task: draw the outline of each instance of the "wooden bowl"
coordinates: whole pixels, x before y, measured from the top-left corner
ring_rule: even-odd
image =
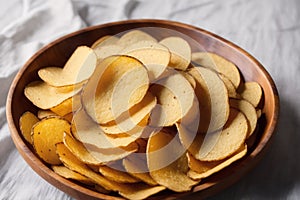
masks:
[[[264,154],[271,141],[278,120],[279,108],[279,99],[276,87],[271,77],[261,64],[245,51],[232,43],[214,34],[196,27],[176,22],[160,20],[144,20],[130,20],[89,27],[70,34],[56,40],[38,51],[20,70],[16,76],[10,88],[7,100],[7,118],[12,138],[18,150],[23,157],[33,170],[50,183],[56,187],[77,199],[121,199],[120,197],[112,196],[99,193],[61,177],[53,172],[45,163],[43,163],[21,136],[18,122],[21,114],[28,110],[36,113],[37,109],[28,101],[23,92],[26,85],[34,80],[39,80],[37,72],[41,67],[50,66],[62,66],[78,45],[86,45],[90,46],[97,38],[108,34],[113,35],[117,33],[135,28],[155,27],[164,28],[164,31],[152,31],[158,39],[171,35],[186,35],[190,38],[186,38],[191,44],[193,49],[197,48],[191,41],[192,39],[201,44],[204,50],[216,53],[226,58],[236,64],[246,81],[256,81],[262,86],[264,94],[263,111],[264,115],[259,122],[257,137],[247,155],[242,159],[218,173],[204,180],[190,192],[183,193],[165,192],[159,193],[150,199],[160,199],[181,197],[196,192],[202,198],[212,195],[231,185],[238,180],[257,164]]]

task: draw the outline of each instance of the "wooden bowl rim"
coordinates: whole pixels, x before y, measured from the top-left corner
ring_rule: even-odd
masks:
[[[124,199],[122,198],[100,193],[89,189],[64,178],[55,173],[47,166],[34,154],[20,135],[14,122],[12,112],[12,101],[15,89],[24,72],[37,57],[45,51],[55,45],[70,37],[94,30],[112,26],[122,25],[150,23],[155,23],[165,25],[178,26],[185,29],[201,32],[202,34],[210,36],[219,41],[228,45],[232,48],[236,49],[256,65],[268,81],[268,84],[271,88],[272,94],[272,99],[274,102],[274,111],[272,114],[271,121],[266,128],[264,140],[258,143],[254,150],[242,161],[241,165],[243,165],[261,153],[266,147],[274,133],[278,123],[280,106],[278,91],[272,78],[265,68],[251,55],[242,48],[227,40],[215,34],[201,28],[188,24],[175,21],[155,19],[137,19],[133,20],[125,20],[113,22],[87,27],[68,34],[57,39],[43,47],[34,54],[20,69],[16,75],[12,83],[8,93],[6,105],[6,115],[8,124],[11,134],[11,136],[19,152],[25,160],[34,170],[37,173],[54,186],[60,184],[60,189],[70,194],[68,191],[75,190],[79,193],[82,193],[88,197],[94,198]],[[178,193],[178,196],[187,195],[199,191],[207,189],[216,185],[219,182],[215,182],[192,192]]]

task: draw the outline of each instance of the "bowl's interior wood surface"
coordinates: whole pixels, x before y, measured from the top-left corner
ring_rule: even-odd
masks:
[[[73,182],[60,177],[53,172],[31,152],[30,147],[25,144],[20,135],[18,122],[22,113],[28,110],[34,112],[38,110],[27,100],[23,93],[25,86],[32,81],[39,79],[37,73],[38,69],[48,66],[63,66],[66,61],[78,45],[90,45],[100,37],[106,35],[113,35],[123,31],[135,28],[148,27],[158,27],[167,28],[163,32],[154,30],[150,32],[159,39],[176,34],[168,29],[175,30],[181,33],[177,35],[182,36],[189,41],[194,51],[207,51],[214,52],[226,58],[236,64],[246,81],[256,81],[262,86],[265,100],[263,109],[265,121],[259,131],[262,132],[256,142],[252,152],[249,152],[247,156],[221,172],[208,178],[195,187],[193,191],[198,191],[200,197],[206,197],[230,185],[238,180],[260,160],[272,135],[277,120],[279,107],[278,96],[276,88],[271,78],[259,63],[247,53],[229,42],[215,35],[200,29],[174,22],[150,20],[131,20],[133,21],[111,23],[110,25],[103,25],[87,28],[61,38],[46,46],[33,56],[25,65],[17,75],[12,85],[8,98],[7,110],[8,122],[11,129],[13,139],[18,149],[24,158],[35,171],[45,179],[65,192],[79,199],[107,198],[114,199],[117,197],[111,197],[93,191],[77,184]],[[189,193],[178,194],[165,192],[155,197],[150,197],[160,199],[171,195],[174,197],[188,194]],[[201,44],[201,48],[195,44],[193,40]],[[188,35],[189,37],[183,36]]]

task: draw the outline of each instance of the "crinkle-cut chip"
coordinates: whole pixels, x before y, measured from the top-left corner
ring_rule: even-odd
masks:
[[[209,69],[201,67],[195,67],[197,68],[192,68],[189,72],[195,79],[200,89],[196,94],[196,96],[198,92],[198,100],[200,105],[200,119],[206,118],[210,115],[210,120],[204,119],[207,124],[201,124],[201,119],[200,122],[200,130],[206,132],[211,132],[221,128],[225,125],[229,115],[229,107],[230,109],[229,102],[228,93],[225,85],[218,75],[218,74]],[[204,96],[204,95],[208,95],[208,97],[200,98]],[[201,92],[204,94],[199,94]],[[204,114],[202,117],[202,113]]]
[[[40,81],[36,81],[29,83],[25,88],[24,93],[27,98],[36,106],[41,109],[45,109],[43,110],[49,109],[56,106],[61,103],[65,100],[73,96],[79,92],[80,88],[76,89],[76,90],[64,93],[60,92],[59,92],[57,87],[53,87],[44,82]]]
[[[192,186],[196,185],[198,182],[191,179],[187,176],[188,168],[188,161],[186,156],[186,152],[180,143],[180,142],[174,139],[171,135],[163,131],[161,131],[151,135],[148,141],[147,150],[147,160],[150,173],[151,177],[159,184],[164,186],[171,190],[178,192],[182,192],[191,190]],[[168,144],[172,144],[172,148],[168,148]],[[175,144],[171,142],[175,140]],[[169,164],[168,161],[172,161]]]
[[[228,120],[226,124],[223,129],[224,130],[220,130],[221,133],[220,133],[217,141],[211,151],[207,154],[203,156],[198,153],[201,151],[195,151],[195,149],[191,152],[194,157],[199,160],[204,161],[215,161],[224,159],[230,156],[236,152],[244,143],[246,139],[248,131],[248,123],[246,118],[244,114],[233,108],[231,108],[230,111],[230,115]],[[215,134],[213,133],[206,133],[209,134]],[[207,137],[207,135],[204,136]]]
[[[100,166],[99,168],[99,172],[105,177],[116,182],[121,183],[135,183],[140,182],[140,180],[134,177],[127,173],[127,172],[112,168],[108,166]]]
[[[184,76],[191,85],[194,90],[196,86],[196,82],[194,78],[192,77],[194,76],[192,76],[188,73],[184,71],[179,71],[183,76],[183,78]]]
[[[33,126],[38,122],[39,122],[39,119],[32,113],[28,111],[24,112],[26,113],[23,113],[19,120],[19,122],[20,130],[25,140],[31,144],[33,144],[33,142],[31,136]]]
[[[80,95],[76,94],[76,95],[65,100],[61,103],[54,107],[50,108],[51,111],[60,116],[65,116],[67,114],[74,112],[80,108],[81,107],[80,100]]]
[[[138,125],[142,126],[146,126],[148,122],[149,114],[156,104],[157,101],[155,96],[154,96],[149,92],[148,91],[142,100],[142,101],[135,105],[127,111],[121,114],[118,118],[113,121],[101,126],[103,130],[107,133],[112,134],[124,133],[129,131],[136,127]]]
[[[38,110],[37,115],[38,118],[41,119],[46,118],[52,116],[56,116],[58,115],[50,110]]]
[[[169,76],[158,80],[150,88],[150,92],[156,96],[158,105],[152,110],[151,117],[150,125],[158,127],[163,126],[170,126],[174,124],[186,115],[189,111],[193,104],[195,94],[193,89],[188,81],[178,72],[173,69]]]
[[[148,41],[157,42],[157,40],[153,37],[147,33],[139,30],[133,30],[126,33],[122,36],[120,38],[117,44],[118,44],[125,47],[129,46],[133,44],[135,44],[141,41]]]
[[[257,122],[257,114],[255,109],[253,105],[247,101],[246,100],[230,99],[230,106],[240,111],[244,114],[248,121],[249,125],[249,127],[247,137],[248,138],[252,135],[256,128]]]
[[[191,61],[191,48],[187,41],[179,37],[167,37],[160,41],[159,43],[167,47],[171,53],[171,58],[169,64],[169,66],[180,70],[185,71],[189,65]]]
[[[166,69],[169,63],[171,55],[168,49],[164,46],[152,41],[140,41],[129,46],[122,50],[122,54],[130,56],[135,58],[142,62],[145,66],[147,68],[150,81],[153,81],[159,77]]]
[[[68,60],[63,68],[57,67],[48,67],[40,69],[38,72],[39,77],[44,81],[50,85],[57,87],[73,85],[82,82],[86,80],[91,76],[94,71],[96,67],[97,61],[97,57],[93,50],[86,46],[81,46],[76,49]]]
[[[99,47],[109,45],[116,44],[118,42],[119,38],[115,36],[110,35],[107,35],[103,36],[98,39],[92,44],[91,48],[94,49],[98,48]]]
[[[117,55],[121,53],[123,48],[122,46],[115,44],[110,44],[112,45],[107,45],[98,47],[95,49],[94,50],[97,56],[98,60],[101,60],[106,58],[110,56]]]
[[[238,88],[240,84],[241,80],[240,74],[238,69],[237,68],[233,63],[218,55],[213,53],[207,52],[195,52],[193,53],[192,54],[192,61],[195,63],[204,67],[211,68],[224,75],[234,84],[235,88]]]
[[[62,163],[67,167],[72,170],[84,175],[90,179],[97,184],[101,186],[105,189],[111,191],[118,191],[120,195],[126,198],[131,199],[143,199],[148,197],[165,189],[165,187],[161,186],[149,186],[145,184],[141,183],[136,183],[130,184],[118,183],[107,179],[98,173],[93,171],[83,163],[79,160],[67,149],[63,143],[58,143],[56,146],[56,151]]]
[[[147,71],[143,64],[134,58],[126,56],[111,56],[101,61],[93,74],[85,86],[82,91],[82,98],[81,98],[83,106],[86,111],[96,123],[104,124],[113,120],[142,100],[148,90],[149,84],[149,80]]]
[[[127,146],[131,143],[135,141],[141,134],[142,136],[143,131],[135,130],[138,132],[129,132],[133,134],[131,135],[127,135],[120,137],[112,137],[104,132],[100,126],[92,120],[91,119],[83,109],[79,110],[74,114],[71,129],[72,127],[72,133],[75,138],[81,142],[86,144],[93,145],[102,149],[109,149],[122,146]]]
[[[150,176],[147,164],[146,155],[144,154],[132,154],[134,155],[129,155],[129,156],[123,159],[123,165],[127,172],[132,176],[152,186],[157,185],[157,182]]]
[[[40,120],[33,128],[33,130],[32,137],[34,149],[41,159],[50,164],[57,165],[61,163],[56,153],[55,152],[55,144],[63,142],[63,137],[64,133],[70,134],[70,124],[65,120],[61,118],[57,117],[50,117]]]
[[[195,159],[191,154],[187,154],[189,162],[190,171],[188,172],[188,176],[193,179],[198,180],[211,176],[213,174],[218,172],[232,164],[234,162],[240,159],[246,155],[247,151],[247,147],[246,145],[242,145],[242,146],[235,154],[228,158],[224,160],[216,161],[209,161],[211,162],[202,161]]]
[[[241,97],[246,100],[248,101],[256,108],[261,100],[262,96],[262,89],[258,83],[256,82],[246,82],[241,88],[238,92],[240,92]]]
[[[236,89],[233,84],[227,77],[222,74],[219,74],[220,79],[221,78],[224,83],[226,87],[228,92],[228,96],[231,98],[237,98],[240,96],[237,93]]]
[[[74,180],[78,181],[87,185],[92,185],[95,183],[85,176],[81,175],[81,174],[71,170],[68,168],[64,166],[60,166],[52,165],[51,169],[52,168],[54,172],[61,176],[65,178]]]

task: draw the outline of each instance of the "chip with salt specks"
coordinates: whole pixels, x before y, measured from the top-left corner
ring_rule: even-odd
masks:
[[[38,74],[42,80],[52,86],[58,87],[72,85],[79,83],[88,79],[94,71],[96,67],[97,61],[97,57],[93,50],[86,46],[79,46],[74,52],[66,63],[63,68],[57,67],[49,67],[43,68],[38,71]]]
[[[75,90],[67,92],[60,92],[57,87],[55,87],[51,86],[44,82],[40,81],[35,81],[30,83],[25,87],[24,93],[27,98],[35,105],[39,108],[42,109],[49,109],[54,107],[71,97],[78,93],[80,91],[80,87]]]
[[[171,149],[166,146],[174,139],[172,135],[163,131],[159,132],[153,133],[150,137],[148,141],[147,150],[147,160],[150,173],[151,177],[158,183],[164,186],[173,191],[182,192],[191,190],[192,186],[196,185],[198,182],[191,179],[187,176],[188,168],[188,161],[186,156],[184,152],[179,152],[183,149],[179,141],[175,141],[176,143]],[[169,158],[174,156],[172,154],[176,154],[175,151],[180,154],[176,155],[170,164],[166,162]]]
[[[234,85],[233,84],[227,77],[222,74],[219,74],[220,79],[221,78],[225,85],[227,89],[228,93],[228,97],[233,98],[238,98],[239,96]]]
[[[218,55],[214,53],[206,52],[195,52],[193,53],[192,54],[192,61],[198,65],[216,70],[217,72],[222,74],[225,76],[234,84],[235,88],[238,88],[240,84],[241,80],[240,74],[238,69],[233,63]]]
[[[246,145],[242,145],[242,147],[232,156],[224,160],[207,162],[203,161],[200,161],[194,158],[191,154],[187,154],[189,162],[189,165],[190,169],[188,173],[188,176],[193,179],[198,180],[211,176],[213,174],[218,172],[232,164],[234,162],[240,159],[246,155],[247,151],[247,147]]]
[[[80,95],[76,94],[78,95],[76,95],[65,100],[56,106],[49,109],[51,110],[51,111],[60,116],[64,116],[72,112],[74,112],[80,108],[81,107],[80,100]]]
[[[82,103],[86,111],[97,123],[104,124],[117,118],[119,115],[128,110],[143,99],[149,87],[149,80],[147,71],[142,63],[134,58],[126,56],[111,56],[101,61],[95,72],[82,90]]]
[[[34,125],[32,135],[33,145],[34,149],[41,159],[50,164],[56,165],[61,163],[55,151],[55,145],[63,141],[63,137],[64,133],[70,134],[70,124],[65,120],[61,118],[57,117],[51,117],[43,119]]]
[[[186,41],[180,37],[167,37],[160,41],[159,43],[167,47],[171,53],[171,58],[169,64],[169,66],[180,70],[185,71],[189,65],[191,61],[191,48],[187,41]]]
[[[138,42],[133,44],[127,47],[122,50],[122,54],[126,55],[131,56],[141,61],[146,67],[147,68],[150,81],[153,81],[159,77],[166,69],[169,63],[171,55],[168,49],[164,46],[158,43],[151,41],[140,41]]]
[[[158,104],[156,108],[153,111],[151,115],[151,119],[154,119],[150,123],[151,126],[170,126],[174,124],[186,115],[189,111],[193,104],[195,94],[193,89],[190,84],[178,71],[172,70],[169,76],[163,78],[156,81],[150,88],[150,92],[156,96]]]
[[[143,31],[139,30],[133,30],[126,33],[122,36],[120,38],[117,44],[125,47],[130,46],[130,45],[135,44],[141,41],[148,41],[157,42],[157,40],[149,34]]]
[[[38,122],[39,122],[39,119],[32,113],[28,111],[24,112],[26,113],[23,113],[19,120],[19,124],[21,132],[25,140],[31,144],[33,144],[33,142],[31,136],[33,126]]]

